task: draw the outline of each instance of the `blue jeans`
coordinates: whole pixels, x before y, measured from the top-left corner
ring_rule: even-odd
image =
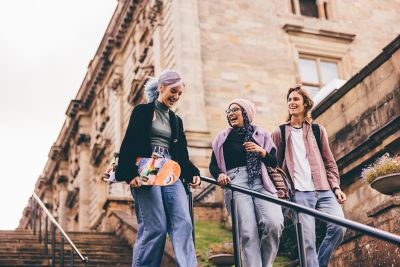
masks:
[[[323,267],[328,266],[329,261],[332,253],[340,244],[343,240],[346,228],[332,223],[327,223],[327,230],[326,235],[320,247],[317,256],[316,249],[315,218],[312,216],[300,213],[299,218],[302,224],[307,264],[308,267],[314,267],[318,266]],[[331,190],[325,190],[323,191],[296,191],[294,197],[294,201],[298,204],[324,212],[344,219],[343,211],[334,194]],[[296,214],[294,213],[293,219],[295,223],[297,219]]]
[[[132,188],[131,191],[135,201],[135,211],[139,226],[136,240],[133,250],[133,258],[132,267],[160,267],[166,240],[166,234],[169,234],[173,247],[178,266],[187,267],[193,267],[197,266],[197,262],[192,235],[193,228],[189,211],[188,202],[184,187],[180,179],[172,185],[163,187],[159,186]]]
[[[233,192],[233,196],[236,201],[240,240],[242,251],[242,258],[243,266],[256,267],[270,267],[274,261],[278,251],[279,245],[279,241],[283,227],[283,216],[280,206],[267,201],[252,197],[239,192]],[[227,174],[231,179],[231,183],[249,189],[247,172],[246,167],[239,167],[228,171]],[[263,187],[261,179],[256,179],[251,189],[264,194],[269,194]],[[224,190],[225,203],[230,207],[229,202],[232,196],[232,191],[228,189]]]

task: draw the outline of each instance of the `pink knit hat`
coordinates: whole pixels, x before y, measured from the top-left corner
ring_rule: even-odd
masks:
[[[233,104],[237,104],[243,108],[246,112],[248,116],[249,121],[252,122],[254,117],[255,112],[255,108],[254,104],[250,101],[245,99],[235,99],[231,101],[230,102],[228,106],[229,107]]]

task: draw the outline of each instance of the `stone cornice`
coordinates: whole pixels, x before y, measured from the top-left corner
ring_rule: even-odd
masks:
[[[71,100],[69,105],[67,109],[65,114],[69,117],[72,118],[74,118],[81,105],[81,101],[79,100]]]
[[[303,26],[290,24],[286,24],[283,26],[283,30],[284,30],[288,33],[307,34],[320,36],[332,38],[336,39],[340,39],[344,41],[351,42],[353,41],[356,35],[354,34],[345,33],[326,30],[309,28]]]

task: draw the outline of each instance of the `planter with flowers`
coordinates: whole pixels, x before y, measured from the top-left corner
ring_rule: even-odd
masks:
[[[371,187],[381,193],[387,195],[400,195],[400,156],[391,157],[389,154],[385,154],[379,158],[371,165],[364,168],[361,175],[364,180],[365,181],[370,184]]]

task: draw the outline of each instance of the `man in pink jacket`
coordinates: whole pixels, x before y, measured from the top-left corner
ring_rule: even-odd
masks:
[[[346,199],[346,195],[340,190],[340,181],[338,169],[329,146],[327,134],[325,128],[312,122],[310,111],[314,104],[307,92],[299,86],[289,89],[287,94],[288,116],[286,123],[282,125],[272,133],[272,138],[277,148],[277,157],[278,165],[284,169],[289,176],[294,190],[293,200],[297,203],[324,212],[340,217],[345,218],[340,204],[344,203]],[[317,254],[316,250],[315,217],[300,213],[299,218],[302,225],[305,245],[307,266],[311,267],[318,266],[322,267],[328,265],[332,253],[342,241],[346,230],[345,228],[331,223],[327,223],[327,232]]]

